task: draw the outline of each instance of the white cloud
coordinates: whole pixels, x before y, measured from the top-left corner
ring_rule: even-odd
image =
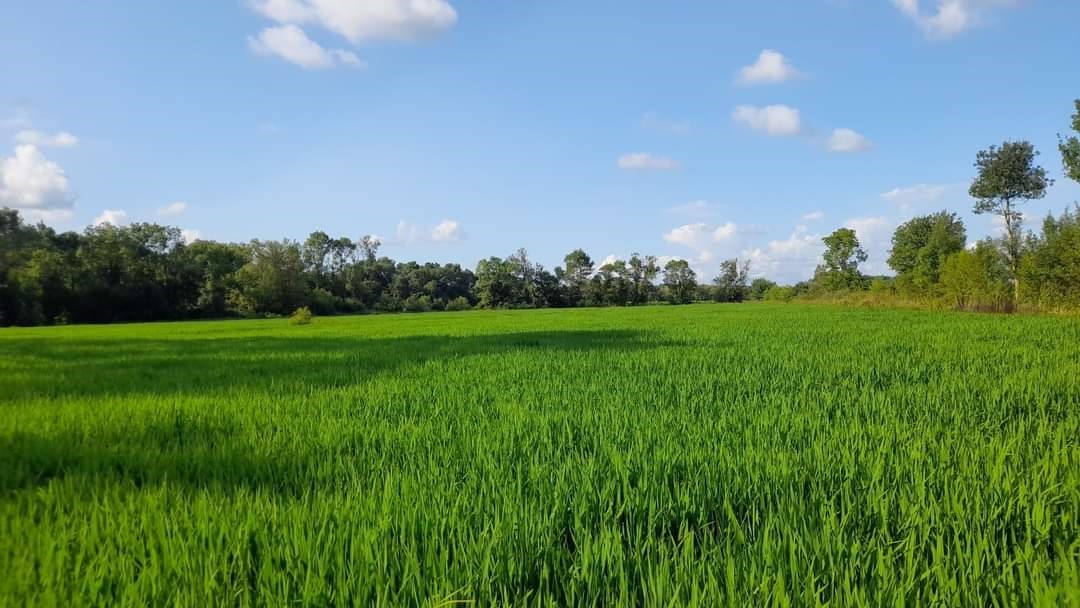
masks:
[[[759,247],[745,250],[742,256],[750,261],[752,276],[762,276],[782,282],[794,282],[810,278],[821,257],[824,248],[820,235],[810,233],[805,225],[796,227],[788,238],[780,240],[772,240],[763,248]]]
[[[676,135],[684,135],[690,132],[690,124],[685,121],[676,121],[664,118],[652,112],[645,114],[641,121],[641,126],[643,129]]]
[[[100,215],[93,219],[92,224],[95,226],[101,226],[106,224],[110,224],[114,226],[123,226],[129,223],[128,214],[123,210],[105,210]]]
[[[909,211],[918,207],[936,202],[953,189],[960,189],[956,186],[944,184],[918,184],[910,187],[895,188],[880,195],[881,199],[897,205],[904,211]]]
[[[201,235],[198,230],[188,229],[181,230],[181,235],[183,239],[186,244],[190,244],[200,239]]]
[[[44,157],[36,146],[28,144],[16,146],[13,156],[0,157],[0,205],[22,210],[36,210],[42,218],[47,210],[55,217],[58,211],[72,209],[75,196],[69,192],[69,183],[65,172],[60,166]]]
[[[327,49],[311,39],[296,25],[289,24],[283,26],[264,28],[256,38],[248,37],[249,48],[257,54],[267,56],[276,56],[307,69],[325,69],[340,65],[362,68],[366,65],[352,52],[336,49]]]
[[[600,269],[607,265],[612,264],[620,260],[621,258],[615,254],[610,254],[608,255],[596,265],[596,269]]]
[[[841,153],[850,153],[866,151],[873,147],[872,142],[864,136],[853,130],[844,128],[834,130],[828,141],[828,146],[831,151]]]
[[[708,242],[712,231],[706,223],[702,222],[683,225],[673,229],[662,235],[662,238],[667,242],[684,246],[693,249],[702,249]]]
[[[753,129],[763,131],[772,136],[787,136],[796,135],[801,132],[801,122],[799,110],[785,105],[771,105],[764,107],[758,107],[747,105],[739,105],[732,114],[733,119],[738,123],[744,124]]]
[[[809,212],[802,215],[801,218],[805,221],[819,221],[825,218],[825,213],[822,211],[818,210],[818,211]]]
[[[77,146],[78,142],[78,138],[69,132],[62,131],[52,135],[45,134],[35,130],[23,130],[16,133],[15,138],[17,142],[42,147],[51,147],[68,148]]]
[[[864,273],[875,274],[882,274],[890,272],[887,265],[888,251],[891,246],[891,236],[897,224],[895,220],[885,217],[862,217],[849,219],[843,226],[854,230],[861,246],[868,253],[868,260],[860,267]]]
[[[444,219],[430,231],[430,236],[433,241],[440,242],[450,242],[463,240],[464,236],[459,222],[449,219]]]
[[[429,37],[451,28],[457,21],[457,11],[445,0],[249,0],[252,8],[266,17],[283,24],[313,24],[341,35],[353,43],[371,40],[413,40]]]
[[[717,227],[713,232],[713,241],[725,241],[730,239],[735,236],[738,230],[738,226],[732,222],[728,222]]]
[[[397,225],[394,239],[390,240],[387,244],[402,244],[407,245],[419,242],[455,242],[463,240],[466,236],[457,220],[445,219],[434,227],[430,229],[402,220]]]
[[[992,10],[999,7],[1010,7],[1020,5],[1023,0],[937,0],[934,8],[924,12],[921,0],[892,0],[894,5],[906,16],[917,24],[928,38],[946,39],[985,22]]]
[[[188,206],[186,202],[177,201],[164,206],[157,210],[158,215],[165,216],[176,216],[185,212]]]
[[[780,52],[770,49],[764,49],[759,55],[755,63],[741,68],[737,82],[742,85],[751,85],[779,83],[797,78],[800,74]]]
[[[619,157],[617,161],[617,165],[620,169],[629,170],[674,170],[679,168],[680,164],[675,160],[662,156],[658,156],[646,153],[628,153]]]
[[[716,226],[712,226],[703,222],[697,222],[680,226],[663,234],[662,238],[669,243],[682,246],[695,252],[696,256],[687,260],[695,267],[695,271],[704,274],[703,265],[720,256],[731,257],[739,250],[741,238],[746,232],[745,228],[732,222],[728,222]]]
[[[697,200],[672,207],[667,210],[669,213],[693,217],[712,217],[720,210],[725,209],[727,205],[720,203],[709,202],[704,200]]]

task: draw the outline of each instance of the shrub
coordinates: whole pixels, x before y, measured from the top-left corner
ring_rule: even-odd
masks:
[[[310,324],[313,316],[310,309],[306,306],[302,306],[295,311],[289,318],[289,323],[292,325],[303,325]]]
[[[411,295],[405,301],[403,305],[404,312],[426,312],[432,310],[432,305],[430,297],[426,295],[419,296]]]
[[[791,300],[796,295],[795,291],[792,287],[780,286],[772,286],[765,293],[764,299],[767,301],[781,301],[786,302]]]
[[[446,305],[445,310],[450,311],[461,311],[470,310],[472,307],[467,298],[460,296],[449,301]]]

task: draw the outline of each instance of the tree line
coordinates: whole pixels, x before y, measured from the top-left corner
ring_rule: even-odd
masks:
[[[1052,181],[1037,163],[1038,151],[1027,141],[1005,142],[976,154],[976,174],[969,191],[975,201],[974,212],[999,217],[1004,235],[968,245],[963,221],[948,210],[913,218],[896,229],[888,262],[894,277],[868,277],[858,267],[868,258],[852,228],[840,228],[824,238],[825,251],[812,279],[786,287],[760,277],[750,282],[747,261],[724,260],[714,280],[703,285],[687,261],[674,258],[661,267],[655,256],[634,253],[627,259],[597,264],[583,249],[574,250],[552,271],[533,261],[524,248],[506,257],[481,260],[473,271],[456,264],[398,262],[379,254],[380,243],[368,235],[356,241],[315,231],[305,240],[257,240],[242,244],[198,240],[187,244],[178,228],[146,223],[91,226],[83,232],[58,232],[42,223],[28,225],[16,210],[0,208],[0,325],[90,323],[284,315],[304,306],[319,314],[445,310],[636,305],[658,302],[681,304],[704,300],[723,302],[843,297],[868,293],[876,297],[944,303],[963,309],[1010,310],[1023,306],[1042,309],[1080,309],[1080,207],[1044,219],[1039,232],[1024,231],[1022,203],[1043,197]],[[1058,138],[1066,176],[1080,182],[1080,137]],[[1080,103],[1077,99],[1072,128],[1080,134]]]
[[[857,266],[867,258],[853,230],[841,228],[824,239],[826,251],[813,279],[790,288],[777,288],[769,295],[781,300],[796,297],[842,297],[867,292],[886,301],[903,300],[945,304],[960,309],[1008,311],[1020,308],[1040,310],[1080,310],[1080,204],[1058,216],[1047,215],[1037,232],[1024,229],[1023,203],[1042,198],[1053,181],[1037,162],[1039,153],[1029,141],[1007,141],[977,152],[975,165],[976,173],[969,189],[975,214],[993,214],[1001,227],[1001,237],[983,239],[968,246],[965,226],[955,213],[944,211],[913,218],[895,229],[888,263],[895,277],[868,277],[860,273]],[[1059,137],[1059,147],[1066,177],[1080,182],[1080,137]],[[1071,129],[1080,134],[1080,100],[1076,100]]]

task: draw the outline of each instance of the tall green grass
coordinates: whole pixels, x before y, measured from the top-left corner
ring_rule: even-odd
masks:
[[[302,327],[275,320],[5,330],[0,339],[0,605],[178,605],[561,605],[1080,605],[1080,321],[1065,318],[992,316],[788,305],[702,306],[324,318]]]

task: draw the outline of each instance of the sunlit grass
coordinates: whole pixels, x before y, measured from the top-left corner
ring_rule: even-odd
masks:
[[[4,330],[0,341],[0,605],[445,605],[456,599],[482,604],[811,605],[1074,605],[1080,602],[1080,320],[1063,318],[994,316],[805,306],[705,306],[317,318],[310,326],[272,320]]]

